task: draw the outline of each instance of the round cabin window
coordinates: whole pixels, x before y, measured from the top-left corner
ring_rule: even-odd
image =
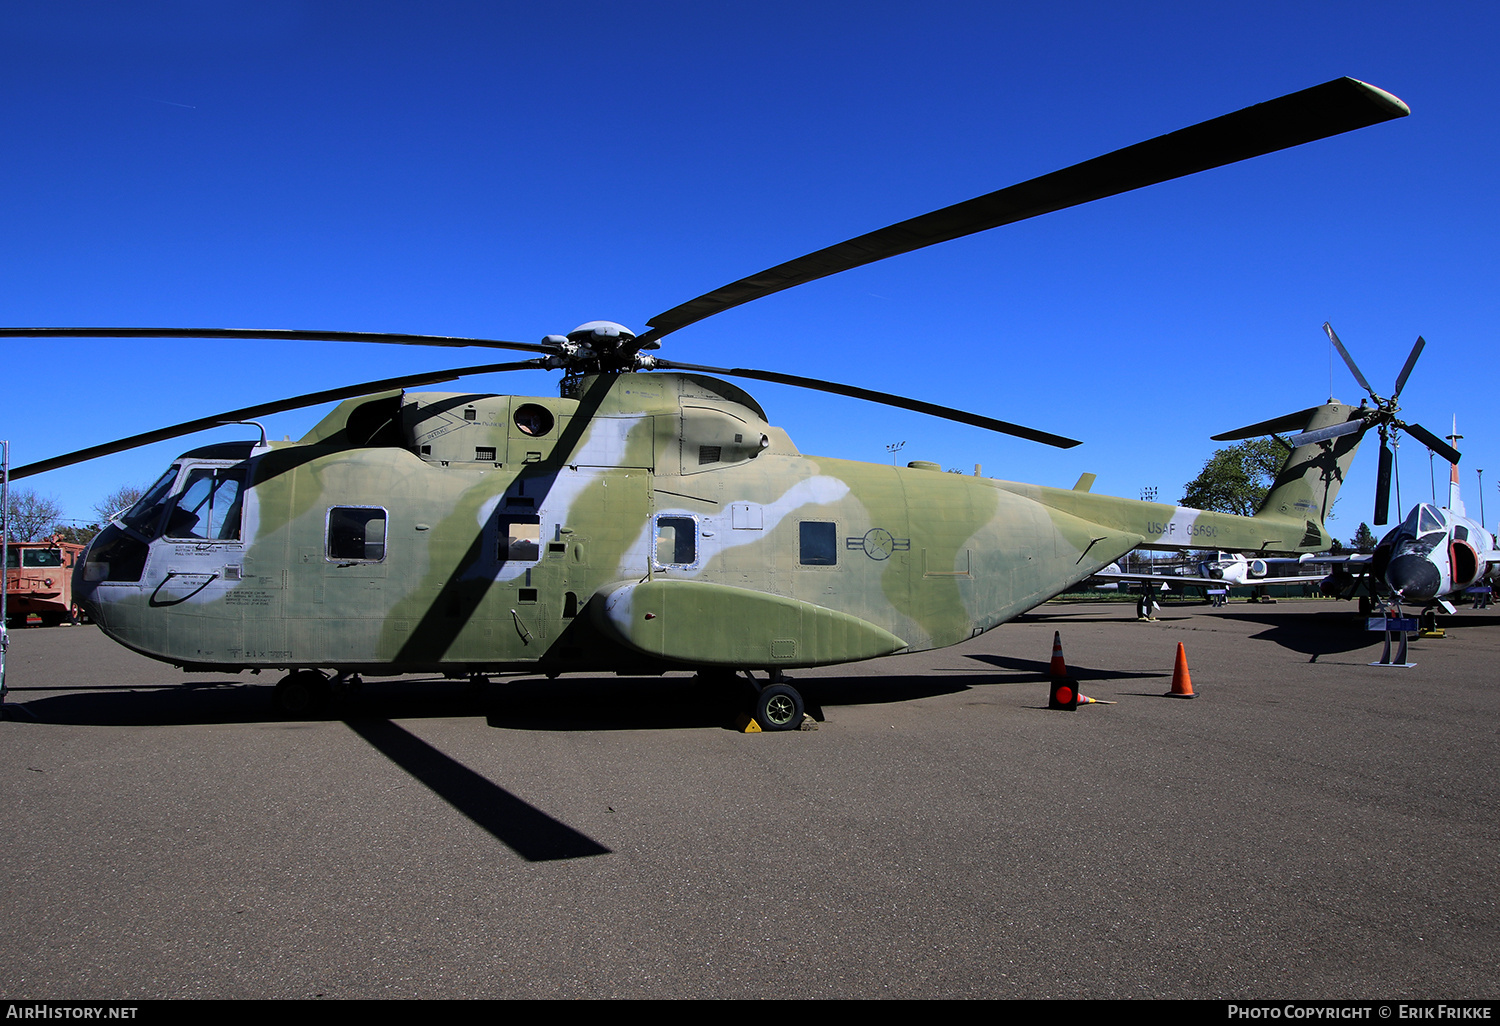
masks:
[[[535,437],[543,436],[550,432],[554,424],[554,416],[546,408],[534,403],[527,403],[518,408],[515,412],[513,420],[517,428],[524,434]]]

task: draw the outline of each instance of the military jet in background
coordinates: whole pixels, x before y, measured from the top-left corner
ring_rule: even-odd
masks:
[[[1495,535],[1467,516],[1460,494],[1458,466],[1451,463],[1448,506],[1419,502],[1404,520],[1381,539],[1372,554],[1330,561],[1343,564],[1330,580],[1328,591],[1347,596],[1361,585],[1361,577],[1375,583],[1375,590],[1390,594],[1398,603],[1421,606],[1426,627],[1436,627],[1436,610],[1451,614],[1457,610],[1452,600],[1470,589],[1487,587],[1489,581],[1500,580],[1500,554]],[[1368,608],[1369,602],[1362,598],[1362,608]]]

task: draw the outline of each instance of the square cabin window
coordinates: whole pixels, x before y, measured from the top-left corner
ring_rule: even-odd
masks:
[[[540,518],[536,516],[526,516],[506,515],[498,520],[498,557],[501,563],[520,562],[537,562],[540,557]]]
[[[655,561],[658,566],[671,566],[690,567],[696,563],[696,519],[690,516],[664,515],[656,519]]]
[[[378,562],[384,560],[387,526],[387,511],[377,507],[332,507],[328,512],[326,543],[327,559],[348,562]]]
[[[804,521],[799,523],[799,535],[800,565],[829,566],[836,564],[837,541],[836,534],[836,524],[829,522],[812,522]]]

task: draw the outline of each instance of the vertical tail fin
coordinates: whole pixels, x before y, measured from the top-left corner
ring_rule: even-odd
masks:
[[[1320,527],[1334,503],[1364,432],[1351,431],[1344,434],[1298,446],[1291,451],[1255,516],[1293,516]],[[1358,419],[1361,411],[1357,408],[1331,402],[1304,412],[1309,414],[1303,433],[1336,426]]]

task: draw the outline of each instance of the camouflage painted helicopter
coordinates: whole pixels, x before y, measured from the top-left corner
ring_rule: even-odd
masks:
[[[794,375],[673,363],[650,354],[667,334],[732,306],[902,252],[1406,115],[1402,101],[1353,79],[1338,79],[834,245],[723,287],[652,318],[643,334],[600,320],[537,344],[462,338],[311,331],[117,328],[0,328],[9,337],[164,337],[323,340],[523,349],[537,358],[366,383],[204,418],[19,468],[17,478],[231,421],[343,400],[297,443],[220,443],[182,454],[142,498],[95,538],[79,571],[78,599],[108,635],[131,649],[188,669],[289,671],[275,691],[282,709],[302,713],[321,704],[334,681],[361,675],[699,671],[708,677],[761,672],[752,713],[765,729],[793,729],[803,722],[803,700],[782,672],[954,645],[1019,615],[1141,545],[1298,553],[1328,546],[1322,524],[1361,436],[1356,432],[1294,450],[1257,516],[1240,517],[1089,494],[1087,480],[1070,490],[951,475],[923,463],[901,468],[805,456],[750,395],[714,374],[774,381],[872,400],[1063,447],[1074,440],[930,403]],[[469,374],[542,367],[564,370],[560,398],[403,391]],[[1358,412],[1334,402],[1310,412],[1306,428],[1345,423]]]

